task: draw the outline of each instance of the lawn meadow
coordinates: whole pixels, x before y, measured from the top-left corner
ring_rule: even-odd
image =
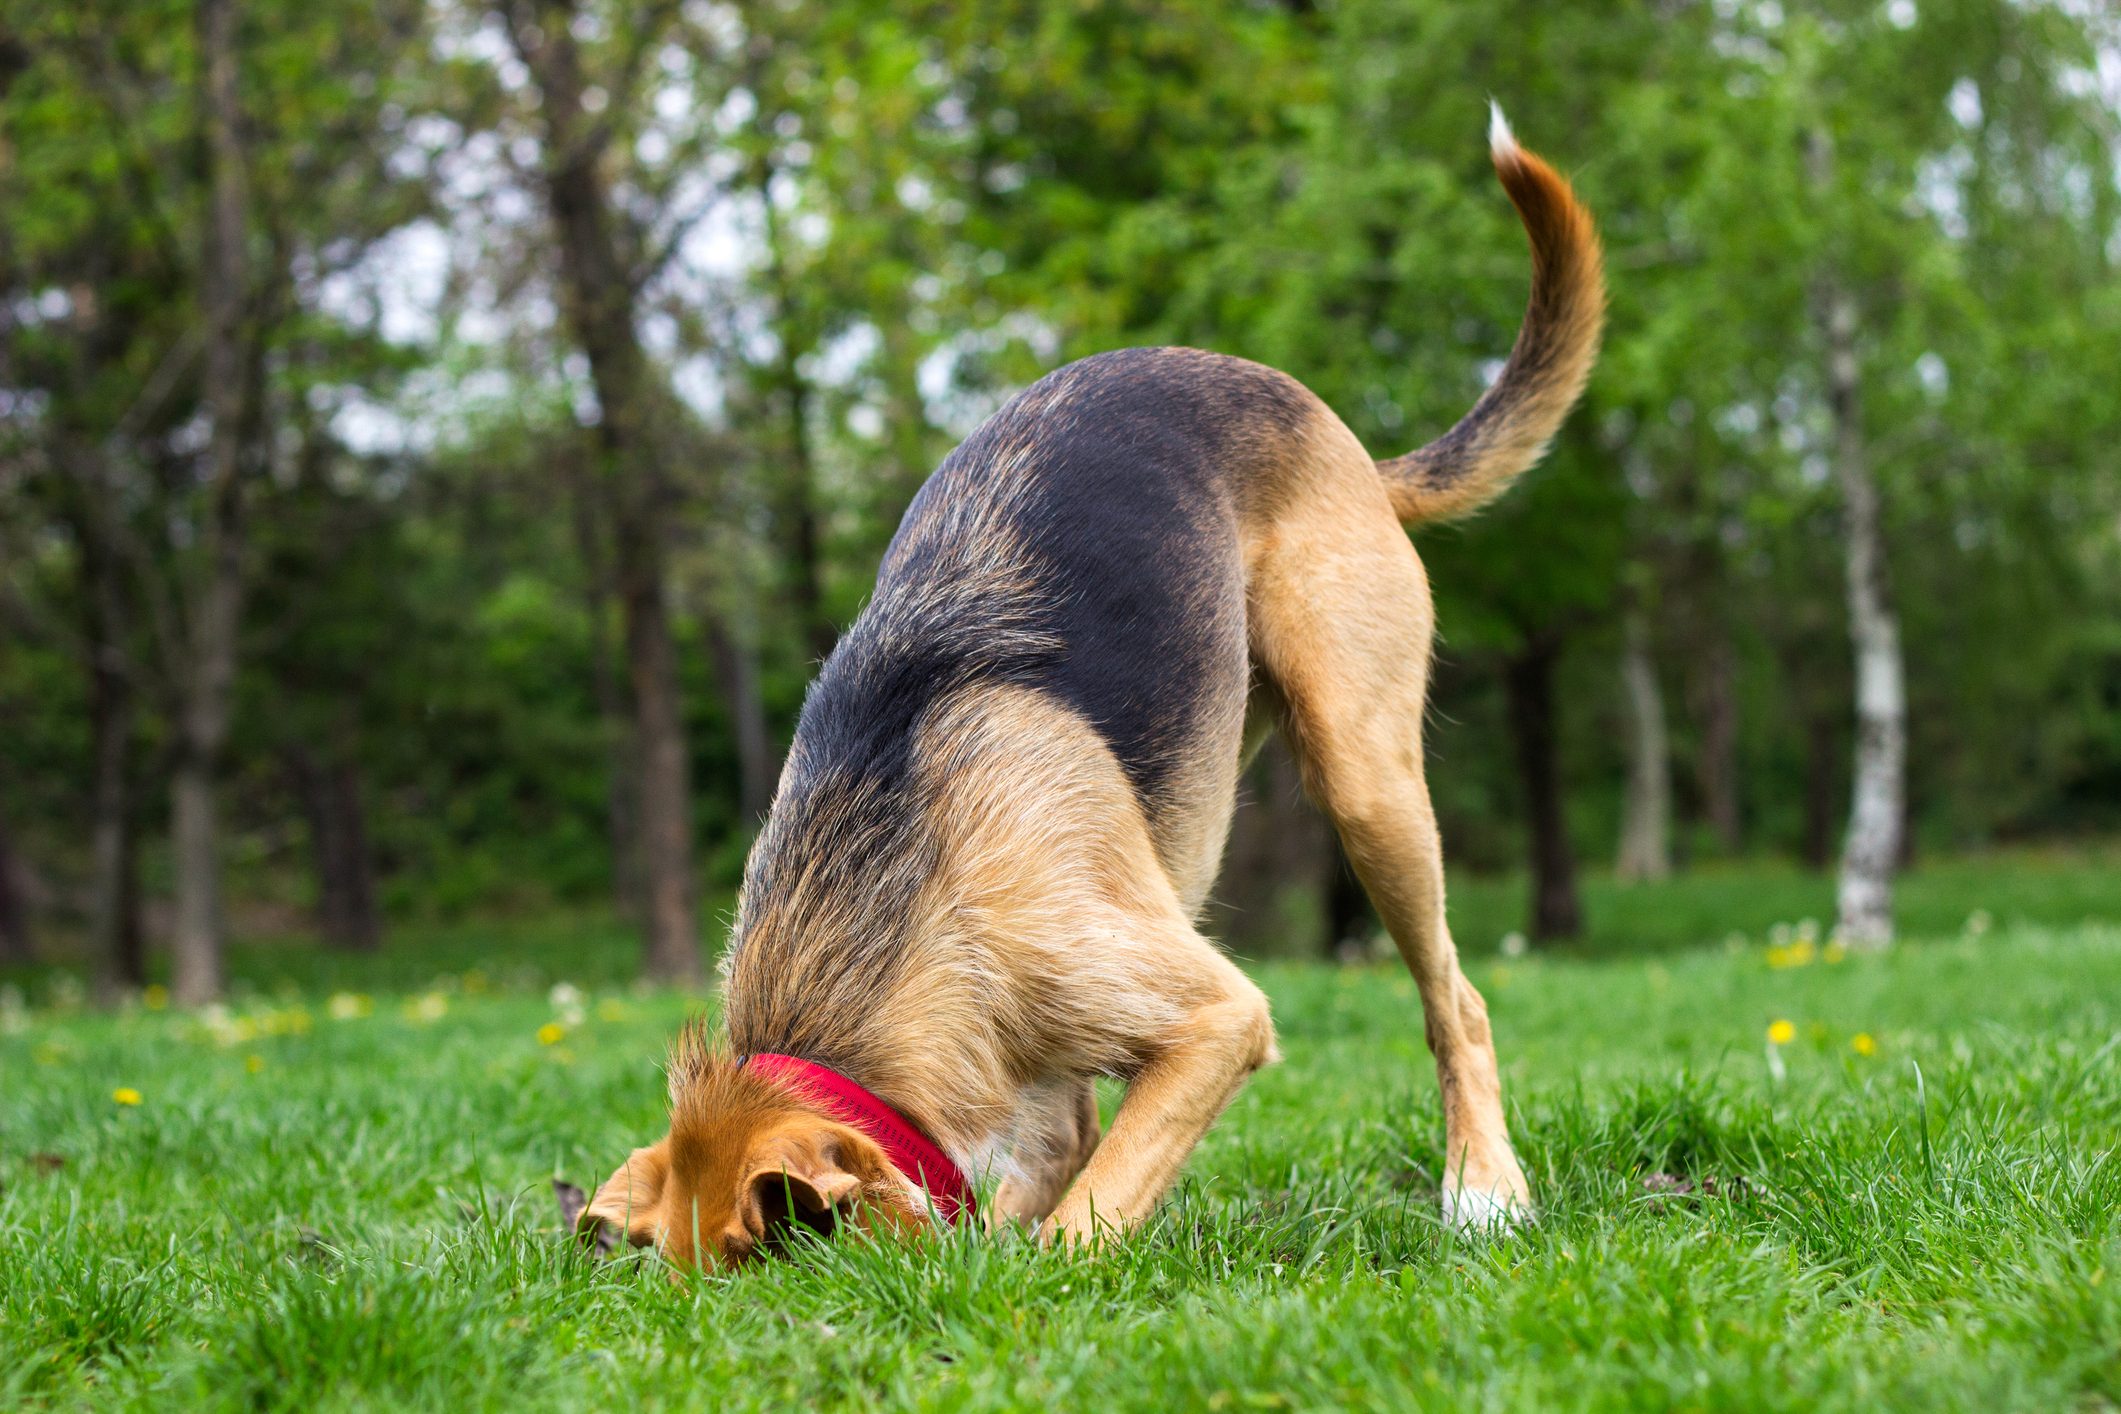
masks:
[[[0,1404],[8,1407],[293,1408],[1822,1408],[2107,1409],[2121,1398],[2121,872],[2111,851],[2021,853],[1926,867],[1907,880],[1905,910],[1915,935],[1884,957],[1843,956],[1803,922],[1824,915],[1826,885],[1812,876],[1736,869],[1631,889],[1593,885],[1593,936],[1570,953],[1503,956],[1513,885],[1463,883],[1453,906],[1470,973],[1490,998],[1519,1148],[1542,1209],[1538,1224],[1503,1239],[1459,1239],[1435,1222],[1442,1128],[1411,985],[1396,965],[1261,964],[1288,1059],[1258,1077],[1195,1156],[1173,1201],[1138,1237],[1090,1255],[1042,1252],[1020,1239],[954,1234],[901,1249],[844,1241],[741,1277],[672,1282],[645,1257],[599,1264],[561,1239],[550,1180],[591,1181],[658,1128],[661,1048],[702,997],[632,987],[620,930],[592,919],[402,931],[383,958],[353,961],[266,943],[237,950],[238,999],[205,1014],[168,1009],[157,991],[116,1014],[88,1009],[56,973],[16,975],[0,1018]]]

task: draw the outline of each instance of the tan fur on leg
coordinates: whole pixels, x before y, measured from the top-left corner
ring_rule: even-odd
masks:
[[[1351,859],[1419,988],[1444,1103],[1447,1149],[1443,1207],[1452,1220],[1478,1226],[1529,1207],[1528,1189],[1507,1137],[1492,1039],[1483,1000],[1461,972],[1445,918],[1441,845],[1424,778],[1421,733],[1433,613],[1425,576],[1365,455],[1338,422],[1320,425],[1311,470],[1292,481],[1290,497],[1253,541],[1250,618],[1255,654],[1287,704],[1285,726],[1315,796],[1332,817]]]
[[[1186,1158],[1252,1072],[1278,1057],[1267,1001],[1257,988],[1207,941],[1194,936],[1191,961],[1223,982],[1219,999],[1196,1007],[1133,1078],[1109,1132],[1051,1219],[1047,1232],[1077,1240],[1105,1232],[1123,1233],[1145,1219],[1174,1180]]]
[[[990,1226],[1012,1221],[1034,1226],[1049,1215],[1081,1171],[1100,1142],[1100,1119],[1094,1082],[1082,1079],[1042,1088],[1036,1099],[1026,1101],[1012,1155],[1016,1172],[998,1188],[990,1214]]]

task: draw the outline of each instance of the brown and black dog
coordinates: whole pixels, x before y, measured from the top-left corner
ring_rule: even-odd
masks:
[[[793,1058],[856,1087],[916,1128],[963,1172],[995,1182],[988,1216],[1075,1238],[1140,1223],[1249,1074],[1278,1054],[1266,998],[1194,924],[1216,874],[1242,766],[1268,727],[1280,726],[1418,985],[1448,1130],[1444,1214],[1468,1226],[1504,1221],[1530,1199],[1507,1134],[1485,1004],[1460,970],[1446,923],[1440,842],[1424,778],[1421,734],[1434,613],[1423,570],[1402,526],[1472,513],[1536,461],[1587,381],[1603,323],[1601,257],[1591,219],[1560,176],[1513,140],[1498,111],[1490,136],[1495,167],[1529,234],[1534,270],[1529,309],[1505,369],[1467,415],[1428,447],[1379,463],[1322,401],[1280,371],[1187,349],[1130,349],[1083,359],[1036,382],[973,433],[924,485],[887,551],[873,596],[811,688],[769,819],[750,858],[722,992],[726,1045],[690,1028],[671,1058],[669,1134],[631,1156],[582,1213],[582,1230],[659,1248],[675,1264],[730,1265],[769,1248],[789,1221],[823,1229],[847,1212],[885,1229],[930,1221],[933,1175],[905,1172],[872,1125],[749,1057]],[[1125,1081],[1125,1097],[1102,1139],[1093,1084],[1102,1075]]]

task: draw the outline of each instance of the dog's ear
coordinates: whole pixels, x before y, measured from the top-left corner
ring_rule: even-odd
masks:
[[[738,1203],[743,1223],[758,1243],[779,1242],[795,1224],[828,1235],[842,1217],[854,1217],[861,1208],[911,1207],[897,1190],[902,1188],[878,1146],[851,1128],[816,1117],[806,1117],[801,1122],[781,1127],[755,1144],[744,1169],[744,1191]]]
[[[655,1241],[655,1214],[669,1176],[668,1139],[634,1151],[614,1175],[601,1186],[575,1219],[575,1231],[585,1244],[592,1243],[601,1255],[611,1255],[621,1240],[643,1247]]]

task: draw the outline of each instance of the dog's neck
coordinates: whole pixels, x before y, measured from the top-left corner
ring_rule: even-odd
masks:
[[[860,1015],[848,1014],[871,1004],[862,985],[810,989],[819,1016],[811,1025],[769,1025],[773,1008],[755,1006],[740,988],[724,993],[731,1046],[739,1053],[786,1056],[843,1079],[898,1116],[975,1183],[985,1181],[1001,1161],[1018,1104],[1018,1090],[998,1075],[991,1023],[950,1004],[952,988],[941,988],[926,1025],[907,1025],[905,1003],[890,999]]]
[[[976,1180],[999,1150],[1017,1107],[1021,1066],[994,1012],[1010,1004],[995,978],[981,976],[980,912],[955,885],[969,841],[939,824],[945,790],[917,744],[896,774],[878,776],[795,753],[747,868],[735,934],[724,964],[723,1008],[730,1044],[739,1053],[778,1053],[816,1063],[856,1082],[916,1124]]]
[[[905,772],[888,781],[793,758],[771,818],[753,852],[725,973],[724,1015],[734,1050],[798,1055],[853,1079],[915,1122],[976,1181],[1007,1166],[1032,1092],[1057,1078],[1114,1072],[1127,1063],[1126,1036],[1153,1031],[1166,1020],[1158,994],[1125,983],[1122,938],[1145,907],[1171,904],[1135,896],[1170,886],[1158,871],[1128,785],[1090,727],[1042,694],[1021,688],[983,687],[960,691],[925,720]],[[1054,992],[1041,960],[1058,955],[1112,973],[1114,983],[1093,993]]]

